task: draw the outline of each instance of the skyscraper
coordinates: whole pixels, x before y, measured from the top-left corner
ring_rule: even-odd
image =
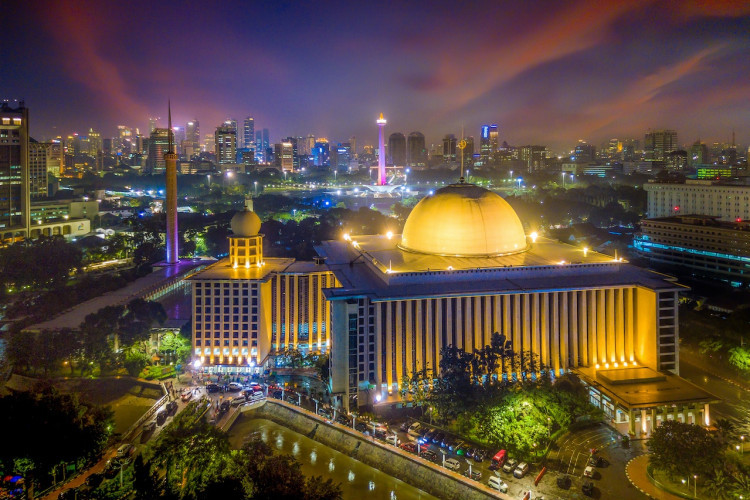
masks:
[[[254,118],[250,116],[247,116],[244,121],[242,147],[255,149],[254,147],[255,139],[255,135]]]
[[[270,138],[269,129],[265,128],[263,128],[262,133],[262,147],[264,151],[268,150],[270,146]]]
[[[668,153],[678,149],[677,138],[677,134],[675,130],[664,129],[662,130],[655,130],[647,132],[645,136],[644,149],[646,156],[646,160],[657,161],[664,161]]]
[[[217,127],[215,135],[215,152],[218,164],[231,164],[236,163],[237,138],[236,127],[233,127],[225,122],[225,124]]]
[[[183,152],[188,159],[193,156],[198,155],[200,151],[200,138],[199,123],[197,119],[192,121],[187,122],[185,129],[185,141],[183,144]]]
[[[447,134],[443,139],[443,161],[447,163],[455,162],[457,158],[457,140],[454,134]]]
[[[48,192],[47,172],[48,156],[48,150],[52,144],[50,143],[42,143],[38,142],[31,137],[29,140],[29,160],[28,164],[29,176],[29,192],[31,198],[37,198],[46,197]]]
[[[496,124],[492,124],[489,129],[490,145],[490,152],[493,157],[498,151],[499,149],[499,140],[498,127]]]
[[[418,168],[426,166],[427,158],[427,154],[424,135],[420,132],[415,132],[410,133],[407,139],[407,165],[411,167],[416,167]]]
[[[350,149],[350,158],[356,158],[357,156],[356,138],[357,137],[353,136],[349,139]]]
[[[396,166],[404,166],[406,162],[406,140],[405,135],[399,132],[395,132],[390,135],[388,141],[388,164]]]
[[[490,137],[490,125],[482,125],[480,135],[480,155],[481,159],[485,162],[489,160],[491,156]]]
[[[16,108],[12,108],[7,101],[0,104],[0,190],[3,194],[0,198],[0,228],[3,232],[1,237],[5,241],[12,241],[17,237],[28,236],[29,222],[29,174],[28,170],[29,138],[28,111],[22,100]]]
[[[163,128],[155,128],[150,135],[148,143],[148,155],[146,163],[146,167],[144,173],[154,175],[162,174],[165,170],[166,165],[164,161],[164,156],[168,149],[171,135],[169,129]]]
[[[376,121],[379,131],[378,165],[378,185],[382,186],[387,184],[386,169],[385,147],[384,132],[384,127],[387,122],[384,118],[383,113],[380,113],[380,118]]]

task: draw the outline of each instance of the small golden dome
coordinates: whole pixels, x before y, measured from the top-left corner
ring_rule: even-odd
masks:
[[[463,183],[450,185],[440,189],[433,195],[425,197],[416,205],[406,221],[399,247],[405,250],[418,253],[467,257],[486,257],[516,253],[526,250],[528,245],[522,223],[511,206],[499,195],[476,185]]]
[[[242,211],[238,212],[232,217],[230,225],[234,236],[237,237],[249,237],[258,235],[261,227],[261,221],[258,215],[253,211],[246,208]]]

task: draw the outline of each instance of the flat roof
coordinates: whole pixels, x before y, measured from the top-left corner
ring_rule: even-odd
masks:
[[[352,238],[352,242],[340,241],[327,241],[315,248],[319,254],[327,258],[326,264],[340,282],[342,287],[323,290],[327,299],[362,297],[366,296],[376,300],[458,296],[569,290],[630,286],[640,286],[654,290],[684,290],[688,288],[676,283],[672,277],[637,267],[595,252],[588,252],[584,259],[582,249],[540,237],[533,249],[521,254],[480,259],[415,254],[396,248],[396,237],[389,240],[383,235],[360,239]],[[381,260],[385,256],[394,257],[385,264]],[[436,267],[423,266],[428,262]]]
[[[266,280],[271,273],[284,271],[294,262],[294,258],[265,258],[262,266],[252,266],[248,267],[240,266],[235,267],[231,266],[229,258],[224,258],[192,276],[189,280]]]
[[[149,292],[170,282],[181,280],[195,269],[206,264],[206,260],[182,260],[174,265],[155,265],[153,272],[146,276],[139,278],[122,288],[111,291],[77,305],[61,314],[44,322],[29,326],[24,329],[30,331],[53,330],[59,330],[64,328],[77,329],[84,320],[87,315],[92,314],[107,306],[123,305],[136,298],[142,297]]]
[[[647,367],[598,370],[592,367],[579,367],[574,370],[589,384],[600,390],[607,396],[629,409],[637,409],[681,403],[710,403],[719,401],[719,398],[686,380],[669,372],[659,372]]]

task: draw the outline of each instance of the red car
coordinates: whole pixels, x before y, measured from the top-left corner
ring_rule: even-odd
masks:
[[[400,445],[400,448],[410,453],[416,453],[416,444],[413,442],[407,442]]]

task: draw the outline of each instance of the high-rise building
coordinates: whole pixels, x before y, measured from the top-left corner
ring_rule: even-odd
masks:
[[[571,160],[576,162],[583,163],[590,162],[595,159],[596,151],[595,146],[586,142],[582,140],[579,140],[571,156]]]
[[[498,152],[499,148],[499,136],[498,127],[496,124],[492,124],[489,129],[490,143],[490,153],[494,156]]]
[[[102,139],[100,133],[96,132],[91,128],[88,133],[89,150],[89,154],[94,156],[102,152]]]
[[[182,147],[183,154],[189,159],[194,156],[198,155],[200,152],[200,132],[198,119],[187,122],[185,129],[185,140]]]
[[[458,154],[457,161],[462,165],[464,169],[469,168],[473,165],[473,158],[475,145],[474,144],[474,138],[471,136],[464,138],[465,144],[463,148],[458,147]]]
[[[443,139],[443,161],[446,163],[451,163],[456,161],[457,157],[457,140],[454,134],[447,134]]]
[[[350,155],[351,159],[355,159],[357,156],[356,138],[357,137],[353,136],[349,139],[350,149]]]
[[[53,140],[47,149],[47,172],[58,178],[64,173],[63,151],[62,142],[59,140]],[[111,145],[111,138],[110,143]]]
[[[149,137],[148,146],[148,155],[146,163],[146,167],[144,173],[154,175],[164,174],[166,166],[164,156],[167,152],[169,147],[170,131],[166,128],[155,128]]]
[[[319,138],[312,149],[311,154],[313,158],[313,164],[317,167],[325,167],[330,165],[330,146],[328,140],[325,138]]]
[[[290,172],[294,171],[294,151],[293,142],[292,142],[286,140],[279,143],[274,144],[274,165],[284,172]]]
[[[269,129],[265,128],[263,128],[262,133],[262,144],[263,150],[268,150],[270,146],[270,136]]]
[[[526,162],[526,167],[528,172],[533,172],[544,169],[546,162],[547,154],[547,150],[545,146],[535,145],[528,145],[520,147],[519,156],[519,160]]]
[[[246,148],[250,148],[254,149],[255,139],[255,133],[254,118],[250,116],[247,116],[244,121],[242,141],[241,147]]]
[[[206,134],[203,138],[203,151],[210,153],[216,153],[215,142],[215,134]]]
[[[304,139],[300,146],[300,155],[309,156],[312,152],[312,150],[315,146],[315,136],[309,133]]]
[[[658,218],[676,215],[701,215],[714,216],[725,221],[750,220],[750,186],[734,184],[708,180],[693,180],[689,179],[682,183],[666,183],[652,182],[644,183],[643,187],[647,193],[647,213],[649,218]]]
[[[350,165],[351,157],[351,143],[339,143],[335,149],[331,152],[334,157],[333,152],[335,152],[335,159],[332,159],[332,166],[339,170],[348,170]]]
[[[298,146],[298,138],[290,136],[284,139],[281,143],[287,143],[291,145],[292,165],[292,170],[295,171],[299,170],[300,166],[300,160]],[[282,154],[286,154],[285,150]]]
[[[409,167],[421,168],[426,166],[427,162],[427,154],[424,135],[420,132],[415,131],[409,134],[407,140],[407,158],[406,162]]]
[[[124,155],[130,155],[133,150],[133,140],[134,136],[131,128],[123,125],[118,125],[117,150]]]
[[[490,125],[481,125],[480,142],[480,156],[484,163],[491,158],[492,154],[490,143]]]
[[[158,124],[158,118],[150,117],[149,120],[149,135],[157,128]]]
[[[46,197],[48,193],[47,169],[48,161],[48,150],[51,146],[51,143],[42,143],[38,142],[31,137],[29,140],[29,160],[28,164],[29,176],[29,191],[31,199],[36,198]]]
[[[406,139],[403,133],[395,132],[390,135],[388,141],[388,165],[403,166],[406,164]]]
[[[667,155],[678,148],[677,138],[677,134],[675,130],[663,129],[665,130],[654,130],[646,133],[644,143],[645,159],[648,161],[665,161]]]
[[[218,164],[232,164],[236,163],[237,140],[237,129],[226,122],[225,124],[217,127],[215,134],[215,152]]]
[[[1,102],[0,107],[0,193],[0,229],[3,241],[12,241],[28,235],[30,207],[29,176],[29,136],[28,111],[22,100],[16,108],[11,107],[8,102]]]

